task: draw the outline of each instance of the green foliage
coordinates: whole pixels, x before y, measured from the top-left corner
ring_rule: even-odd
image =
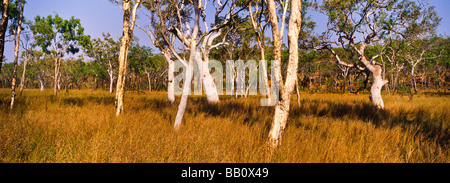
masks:
[[[139,44],[135,44],[131,43],[129,51],[128,58],[129,67],[132,72],[135,72],[144,71],[144,67],[149,66],[151,65],[151,61],[150,56],[152,56],[152,50],[150,47],[144,46],[140,46]]]
[[[112,38],[111,38],[109,33],[102,33],[103,38],[97,38],[93,39],[89,47],[84,47],[83,51],[86,55],[94,59],[94,60],[98,66],[102,67],[105,71],[110,70],[107,72],[113,72],[116,68],[118,64],[118,57],[120,49],[120,41],[116,41]]]
[[[22,1],[25,1],[26,4],[26,1],[24,0],[14,0],[10,2],[8,9],[8,19],[10,20],[9,29],[9,33],[14,36],[14,32],[18,29],[17,28],[20,18],[21,7]],[[22,17],[22,24],[21,26],[23,31],[25,28],[23,22],[27,22],[26,21],[24,17]]]
[[[38,46],[46,53],[61,57],[63,57],[65,53],[69,53],[76,54],[79,50],[78,45],[89,48],[91,46],[90,41],[90,35],[84,35],[84,29],[81,25],[80,20],[73,17],[73,16],[68,20],[62,19],[60,16],[56,15],[55,16],[49,15],[46,17],[40,17],[39,15],[35,17],[35,22],[30,28],[33,33],[36,44]]]
[[[329,27],[340,36],[342,37],[340,41],[345,40],[353,40],[355,36],[365,33],[364,38],[366,43],[370,43],[374,40],[383,38],[387,36],[391,33],[399,35],[406,38],[415,37],[420,34],[426,34],[433,33],[441,19],[437,14],[433,6],[429,6],[413,0],[383,0],[379,1],[371,0],[367,1],[359,0],[325,0],[320,7],[321,11],[328,16]]]

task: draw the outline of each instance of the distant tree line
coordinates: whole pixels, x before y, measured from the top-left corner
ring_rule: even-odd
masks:
[[[93,51],[87,51],[77,58],[71,57],[62,60],[60,85],[65,89],[101,89],[113,92],[117,75],[118,40],[113,39],[107,34],[102,38],[93,39]],[[333,55],[325,51],[300,51],[298,78],[298,90],[313,93],[369,93],[369,88],[371,84],[370,76],[353,69],[336,66]],[[149,47],[133,43],[130,48],[129,59],[129,71],[127,75],[126,90],[138,92],[161,90],[167,91],[167,63],[163,55],[157,54]],[[430,93],[443,94],[448,93],[450,78],[449,70],[450,66],[450,38],[433,37],[421,40],[409,48],[422,46],[422,42],[432,42],[433,46],[424,55],[433,59],[426,59],[415,66],[415,72],[416,88],[423,93]],[[25,75],[24,88],[51,88],[54,84],[53,74],[54,68],[54,61],[53,57],[38,50],[29,49],[22,52],[19,61],[18,73],[23,73],[24,64],[27,63]],[[398,50],[400,46],[406,47],[406,45],[395,45],[381,58],[385,71],[382,75],[390,81],[384,89],[383,93],[409,95],[414,86],[411,82],[412,77],[411,72],[412,66],[408,61],[408,56],[393,56],[394,49]],[[252,40],[244,43],[240,48],[233,48],[233,58],[229,57],[226,47],[214,50],[210,52],[211,59],[222,61],[224,66],[226,60],[235,59],[260,60],[258,45]],[[0,87],[5,88],[11,88],[14,63],[3,63],[3,68],[0,74]],[[266,58],[273,59],[272,46],[265,46]],[[282,63],[286,63],[288,54],[287,50],[282,50]],[[344,52],[339,48],[335,48],[335,52]],[[369,50],[376,51],[376,48],[369,48]],[[269,70],[271,60],[268,60]],[[350,56],[345,60],[351,60]]]
[[[102,89],[114,92],[117,75],[117,58],[118,54],[117,46],[119,40],[115,41],[106,33],[104,38],[112,45],[107,46],[103,45],[98,47],[93,47],[99,52],[85,50],[85,54],[80,54],[76,57],[61,58],[60,79],[57,84],[57,90],[82,89],[93,89],[91,90]],[[128,70],[127,77],[126,90],[138,92],[145,92],[155,90],[166,90],[167,80],[167,74],[166,63],[162,55],[152,54],[152,48],[133,43],[130,49]],[[54,57],[39,50],[30,49],[22,52],[18,69],[18,73],[23,73],[25,63],[27,62],[25,75],[24,88],[31,89],[35,88],[44,89],[54,87],[54,75],[53,71],[55,70]],[[13,68],[13,63],[6,63],[2,66],[4,70],[0,74],[0,86],[3,88],[10,88]],[[100,39],[93,39],[93,42],[99,43],[105,40]]]

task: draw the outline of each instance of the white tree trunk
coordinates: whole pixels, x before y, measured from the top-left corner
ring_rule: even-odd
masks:
[[[374,82],[373,83],[371,87],[370,98],[374,106],[375,106],[379,109],[384,109],[384,103],[382,98],[381,93],[382,88],[388,81],[382,78],[382,67],[378,65],[370,63],[363,55],[360,60],[372,74]]]
[[[274,64],[278,66],[274,69],[276,82],[279,83],[279,88],[281,91],[283,87],[282,84],[281,63],[281,54],[282,38],[280,35],[278,23],[277,11],[276,7],[275,2],[274,0],[266,0],[267,2],[267,6],[269,14],[269,18],[271,25],[272,29],[273,45],[274,60],[271,62],[275,62],[276,63]],[[280,30],[284,30],[284,26],[280,28],[282,29]],[[286,20],[282,19],[281,22],[285,21]]]
[[[418,93],[416,81],[415,76],[415,68],[418,62],[414,63],[416,64],[412,64],[411,71],[411,77],[412,87],[413,91],[412,92],[410,88],[410,100],[412,100],[414,95]]]
[[[16,31],[14,32],[16,33],[15,38],[14,60],[14,66],[13,70],[12,83],[11,82],[12,87],[11,98],[10,109],[13,109],[15,100],[16,93],[15,91],[17,72],[17,65],[19,54],[19,43],[20,39],[21,27],[20,25],[22,20],[20,18],[19,23],[19,24]]]
[[[59,73],[57,72],[59,71],[58,66],[58,59],[59,61],[58,57],[55,57],[55,68],[54,83],[54,94],[56,97],[57,93],[57,87],[58,77]]]
[[[170,103],[174,103],[175,102],[174,87],[174,62],[169,59],[168,62],[168,88],[167,86],[168,94],[168,100]]]
[[[28,58],[25,58],[24,62],[23,71],[20,84],[20,96],[22,96],[22,94],[25,82],[25,78],[26,70],[28,59],[30,57],[26,57]]]
[[[264,40],[265,36],[264,32],[261,32],[262,35],[260,36],[259,33],[257,33],[257,39],[258,45],[260,49],[260,54],[261,58],[260,62],[264,62],[264,64],[260,64],[260,68],[262,71],[262,75],[258,76],[263,78],[262,81],[264,82],[265,90],[259,91],[262,92],[260,93],[268,96],[268,98],[271,98],[271,94],[270,92],[268,79],[266,63],[265,58],[264,44],[261,40],[261,37],[262,37]],[[259,32],[257,31],[261,29],[258,29],[258,25],[256,21],[253,16],[251,5],[251,3],[248,4],[250,18],[254,32]],[[262,22],[259,22],[259,26],[260,24]]]
[[[195,60],[196,60],[199,71],[201,74],[202,81],[205,93],[206,94],[208,103],[215,103],[219,102],[219,99],[217,89],[213,79],[209,71],[209,66],[208,68],[209,62],[208,58],[205,58],[205,61],[202,61],[201,57],[199,53],[197,53]]]
[[[148,83],[148,91],[151,92],[151,82],[150,73],[148,72],[145,74],[147,75]]]
[[[281,88],[281,100],[275,107],[275,112],[270,132],[269,133],[269,144],[272,149],[277,148],[281,141],[282,133],[286,125],[287,120],[289,112],[291,95],[294,89],[295,84],[297,79],[298,59],[298,37],[301,25],[301,0],[291,0],[291,7],[288,36],[289,46],[289,59],[285,83],[283,84],[281,79],[279,84],[284,86]]]
[[[183,80],[183,90],[180,103],[178,109],[174,125],[174,129],[177,130],[179,129],[185,112],[187,106],[187,102],[189,94],[190,94],[192,81],[193,75],[193,63],[192,61],[186,69],[184,82]]]
[[[189,62],[187,65],[185,75],[185,79],[183,85],[183,91],[180,103],[178,109],[174,125],[174,129],[177,130],[179,129],[186,109],[187,104],[188,96],[190,93],[193,74],[194,65],[195,57],[197,50],[196,46],[197,44],[197,37],[199,30],[199,25],[200,9],[198,0],[193,0],[194,2],[195,19],[193,32],[192,35],[190,42],[191,47],[190,49],[191,53],[189,58]]]
[[[14,67],[12,83],[12,92],[11,103],[10,108],[13,109],[15,98],[16,92],[15,94],[15,89],[17,73],[17,65],[19,54],[20,35],[22,30],[21,26],[22,22],[23,12],[25,1],[23,0],[21,4],[20,14],[19,17],[19,21],[17,26],[17,30],[14,32],[16,33],[15,38],[15,42],[14,57],[15,55],[14,63]]]
[[[61,78],[61,73],[62,72],[58,71],[59,75],[58,74],[57,87],[58,91],[61,90],[61,81],[62,83]],[[60,68],[60,66],[57,67]]]
[[[374,82],[373,83],[371,87],[371,98],[373,105],[380,109],[384,109],[384,103],[381,95],[381,91],[382,87],[389,81],[383,79],[380,74],[373,73]]]
[[[264,91],[259,91],[262,92],[263,92],[263,94],[267,95],[268,98],[271,98],[271,94],[269,84],[267,70],[267,66],[265,62],[267,62],[263,59],[259,62],[264,62],[264,64],[260,64],[261,68],[260,68],[262,71],[263,83],[265,88]],[[261,75],[260,76],[261,78]]]
[[[109,88],[110,93],[113,93],[114,89],[114,76],[112,72],[109,72],[110,82],[110,90]]]
[[[40,91],[44,91],[45,87],[45,81],[43,75],[39,75],[40,89]]]
[[[130,21],[130,10],[131,2],[124,0],[122,4],[123,14],[123,36],[121,42],[120,51],[118,61],[119,59],[119,68],[117,84],[116,89],[116,96],[115,100],[116,108],[116,116],[119,116],[123,112],[125,83],[126,78],[127,66],[127,58],[130,40],[132,36],[135,23],[136,14],[137,9],[141,2],[138,0],[136,2],[131,13],[132,17]]]

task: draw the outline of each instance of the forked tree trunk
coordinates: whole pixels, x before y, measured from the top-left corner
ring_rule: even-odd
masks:
[[[117,116],[121,114],[123,110],[123,103],[124,91],[126,75],[127,63],[127,56],[129,40],[129,24],[130,6],[130,2],[124,0],[123,3],[123,34],[121,42],[119,57],[119,65],[118,76],[117,80],[115,104],[116,104],[116,114]]]
[[[44,76],[40,74],[39,77],[40,87],[40,91],[44,91],[45,87],[45,83]]]
[[[186,68],[185,77],[185,79],[183,85],[183,91],[180,103],[178,109],[174,125],[174,129],[177,130],[179,129],[186,109],[187,104],[188,96],[190,93],[193,74],[194,64],[195,59],[197,50],[196,46],[197,44],[197,37],[199,30],[199,25],[200,9],[198,0],[193,0],[194,2],[195,19],[194,20],[194,27],[190,43],[191,47],[190,49],[191,53],[189,58],[189,62]]]
[[[370,98],[374,106],[375,106],[379,109],[384,109],[384,103],[381,95],[381,91],[383,86],[389,82],[387,80],[382,78],[382,67],[378,65],[369,63],[363,56],[361,60],[369,71],[372,73],[373,79],[373,83],[371,87],[370,94]]]
[[[132,11],[132,18],[130,21],[130,14],[131,0],[123,0],[123,8],[122,6],[123,12],[123,34],[121,42],[119,57],[119,69],[116,90],[116,96],[115,100],[116,108],[116,116],[119,116],[123,112],[124,98],[124,93],[126,76],[127,62],[127,58],[130,40],[132,36],[133,31],[135,24],[136,12],[139,5],[141,1],[137,1]],[[131,22],[131,27],[130,25]]]
[[[14,66],[12,82],[12,88],[11,103],[10,108],[13,109],[15,100],[16,92],[15,94],[15,89],[17,73],[17,65],[19,54],[19,48],[21,29],[22,31],[21,27],[23,14],[24,4],[25,4],[24,0],[22,0],[22,3],[20,11],[19,20],[17,27],[17,29],[15,32],[15,42],[14,57],[15,55],[14,62]],[[5,9],[4,11],[6,11]]]
[[[301,25],[301,0],[291,0],[291,10],[290,15],[288,35],[289,47],[289,59],[286,77],[286,80],[283,87],[280,89],[281,95],[281,100],[275,107],[275,112],[273,120],[269,134],[269,144],[272,149],[277,148],[281,141],[282,133],[286,125],[287,120],[289,112],[291,95],[294,89],[295,84],[297,79],[298,59],[298,38]],[[279,85],[283,85],[282,81]]]

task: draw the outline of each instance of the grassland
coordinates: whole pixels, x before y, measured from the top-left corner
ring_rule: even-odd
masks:
[[[354,162],[450,162],[449,148],[450,134],[450,97],[418,96],[409,102],[408,97],[384,95],[386,110],[382,111],[376,109],[371,105],[367,95],[339,94],[311,94],[301,93],[300,105],[293,99],[289,119],[280,148],[271,155],[267,150],[266,139],[274,111],[272,107],[259,107],[259,97],[242,98],[222,97],[218,105],[207,104],[206,98],[197,96],[190,97],[182,128],[177,132],[173,132],[173,123],[178,105],[166,103],[166,92],[139,93],[127,92],[125,98],[125,113],[119,117],[114,116],[114,95],[105,91],[71,90],[68,94],[62,92],[55,98],[51,91],[25,90],[23,96],[17,98],[17,107],[13,110],[9,110],[10,90],[0,89],[0,162],[186,162]]]

